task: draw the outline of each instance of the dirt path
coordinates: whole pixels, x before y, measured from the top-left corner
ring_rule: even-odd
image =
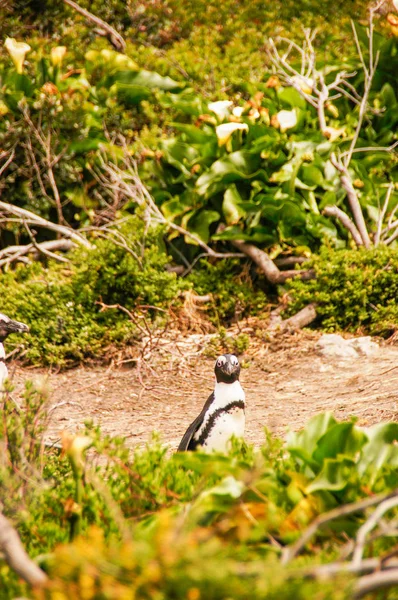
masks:
[[[242,370],[241,381],[247,396],[247,441],[261,443],[265,424],[278,435],[284,435],[289,428],[296,430],[302,426],[308,418],[320,411],[332,410],[339,419],[355,414],[363,425],[388,420],[398,420],[397,388],[398,384],[398,347],[381,346],[377,355],[343,362],[321,357],[314,348],[318,334],[293,337],[274,349],[269,345],[249,355],[248,366]],[[87,419],[93,419],[108,434],[125,436],[131,446],[147,442],[154,430],[160,432],[163,442],[175,448],[187,426],[198,413],[212,388],[214,359],[197,356],[181,363],[163,357],[143,373],[136,368],[126,368],[84,367],[57,374],[42,370],[23,369],[17,366],[10,367],[17,393],[22,390],[25,380],[45,375],[49,378],[52,405],[58,407],[52,412],[51,439],[57,440],[62,430],[76,431]]]

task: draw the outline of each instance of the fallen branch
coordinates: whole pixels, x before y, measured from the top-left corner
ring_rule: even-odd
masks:
[[[58,240],[53,240],[40,243],[32,243],[25,245],[19,245],[9,246],[1,250],[0,251],[0,267],[16,261],[20,261],[22,257],[26,256],[28,254],[32,254],[36,259],[41,253],[61,262],[69,262],[67,259],[54,253],[54,251],[69,251],[77,246],[70,240],[60,239]]]
[[[8,214],[16,215],[22,219],[21,223],[24,224],[24,221],[30,225],[46,228],[61,234],[67,239],[73,240],[89,249],[92,248],[90,243],[80,234],[69,227],[53,223],[30,211],[5,202],[0,201],[0,213],[2,212]]]
[[[105,31],[116,50],[121,52],[125,52],[126,43],[122,36],[111,26],[100,18],[83,8],[72,0],[63,0],[65,4],[69,5],[71,7],[83,16],[89,21],[100,27],[101,30]]]
[[[313,270],[297,270],[281,271],[267,253],[251,244],[248,244],[240,240],[234,240],[231,243],[245,254],[252,259],[263,272],[270,283],[277,284],[285,283],[287,279],[298,278],[305,280],[314,278],[315,275]]]
[[[317,318],[316,308],[316,304],[311,303],[289,318],[280,322],[277,326],[278,330],[285,331],[291,329],[300,329],[308,325]]]
[[[0,550],[3,554],[6,562],[19,576],[31,586],[43,586],[47,581],[47,575],[30,559],[23,546],[17,532],[6,518],[0,513]]]

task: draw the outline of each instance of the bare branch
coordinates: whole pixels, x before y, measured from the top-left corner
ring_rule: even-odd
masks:
[[[361,563],[365,546],[367,536],[378,523],[386,512],[398,505],[398,497],[396,496],[383,501],[379,504],[372,514],[360,528],[358,532],[352,561],[354,566],[357,566]]]
[[[7,563],[22,579],[32,586],[43,586],[47,581],[47,575],[30,559],[22,545],[21,541],[17,532],[12,526],[10,522],[0,513],[0,550],[3,554]]]
[[[355,599],[359,599],[372,592],[398,585],[398,569],[394,569],[386,571],[377,572],[360,578],[355,587],[353,598]]]
[[[326,216],[333,217],[337,218],[342,224],[351,234],[355,242],[358,247],[364,245],[360,234],[357,228],[354,223],[346,213],[342,210],[336,206],[326,206],[323,211]]]
[[[357,194],[353,186],[352,182],[347,166],[337,159],[334,153],[332,153],[330,159],[332,164],[341,174],[340,179],[342,186],[346,192],[351,211],[353,215],[355,224],[361,236],[363,243],[366,248],[370,248],[371,244],[370,238],[367,229],[361,206],[358,199]]]
[[[15,155],[15,151],[13,149],[5,163],[1,166],[0,171],[0,178],[2,175],[11,163],[13,160]]]
[[[126,47],[126,43],[122,36],[111,26],[100,18],[85,9],[81,7],[75,2],[72,0],[62,0],[67,4],[83,16],[88,20],[98,26],[107,33],[113,46],[120,52],[124,52]]]
[[[230,242],[249,257],[257,264],[271,283],[276,284],[283,284],[287,279],[300,278],[305,280],[314,278],[314,272],[311,270],[300,270],[280,271],[272,259],[268,255],[267,253],[251,244],[248,244],[240,240],[235,240]]]
[[[394,184],[390,183],[389,187],[388,187],[386,195],[381,212],[380,212],[377,224],[377,228],[374,239],[374,246],[376,247],[379,245],[382,228],[382,226],[391,196],[392,192],[394,188]]]
[[[398,495],[398,488],[386,495],[381,494],[356,502],[339,507],[318,516],[304,532],[302,536],[292,545],[287,547],[284,551],[282,557],[282,564],[286,565],[302,551],[308,542],[318,530],[328,523],[337,518],[363,511],[372,506],[374,506],[391,498],[396,498]]]
[[[91,249],[91,244],[81,235],[70,227],[53,223],[30,211],[2,201],[0,201],[0,213],[4,213],[18,216],[24,221],[30,225],[46,228],[61,234],[67,239],[73,240],[79,244],[84,246],[89,249]]]

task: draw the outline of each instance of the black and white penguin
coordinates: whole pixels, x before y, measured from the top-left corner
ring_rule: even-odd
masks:
[[[179,445],[178,451],[194,450],[200,446],[206,451],[213,451],[226,452],[231,436],[243,437],[245,425],[245,394],[239,381],[240,365],[236,355],[226,354],[218,357],[215,366],[215,374],[216,380],[214,390],[208,399],[198,417],[190,424]]]
[[[3,343],[9,334],[13,333],[17,333],[29,331],[29,327],[22,323],[11,319],[4,314],[0,313],[0,393],[2,389],[4,381],[8,378],[8,371],[5,362],[6,355]]]

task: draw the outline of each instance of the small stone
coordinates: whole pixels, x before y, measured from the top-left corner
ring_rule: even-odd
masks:
[[[316,350],[323,356],[329,358],[347,359],[358,358],[361,356],[373,356],[379,349],[378,344],[372,340],[370,336],[349,339],[345,339],[341,336],[337,334],[324,334],[318,341],[315,346]]]

